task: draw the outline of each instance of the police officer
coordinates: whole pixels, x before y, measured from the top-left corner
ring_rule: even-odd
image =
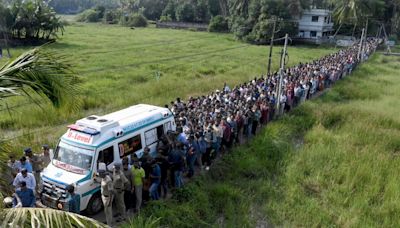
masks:
[[[98,171],[99,176],[101,179],[101,196],[104,208],[104,212],[106,217],[106,221],[108,226],[112,226],[113,218],[112,206],[113,200],[114,191],[113,182],[111,178],[107,175],[106,176],[106,172],[103,168]]]
[[[113,183],[115,191],[115,202],[117,209],[117,215],[120,215],[122,219],[125,219],[126,213],[126,208],[124,200],[124,195],[125,185],[129,184],[128,183],[128,180],[121,169],[122,164],[120,163],[116,163],[114,164],[113,175]]]
[[[26,148],[25,147],[24,152],[27,157],[29,157],[29,162],[30,162],[32,166],[32,170],[35,178],[36,184],[37,182],[37,187],[40,182],[40,174],[42,170],[42,161],[41,157],[33,153],[31,148]],[[37,190],[37,188],[35,189]]]

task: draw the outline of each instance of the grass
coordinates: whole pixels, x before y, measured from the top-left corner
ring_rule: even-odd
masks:
[[[400,80],[397,68],[400,58],[396,57],[388,57],[376,54],[366,63],[357,69],[353,75],[337,83],[332,90],[321,97],[306,103],[267,127],[250,143],[235,149],[216,164],[209,173],[199,176],[182,190],[172,200],[153,202],[145,208],[139,218],[153,215],[162,226],[175,227],[252,227],[269,224],[276,226],[293,227],[399,227],[400,200],[400,182],[398,174],[400,170],[400,100]]]
[[[23,105],[12,110],[11,114],[6,111],[0,111],[0,130],[3,139],[24,134],[25,137],[19,137],[12,141],[14,146],[18,150],[27,145],[40,145],[44,143],[55,144],[58,138],[65,130],[65,126],[79,118],[92,114],[104,114],[114,111],[139,103],[146,103],[158,105],[163,105],[178,97],[186,98],[189,96],[202,95],[219,88],[226,82],[231,86],[239,84],[265,72],[269,47],[248,45],[237,41],[229,34],[218,34],[177,30],[149,28],[137,28],[133,30],[128,28],[112,25],[72,23],[56,43],[46,47],[68,56],[76,72],[80,73],[82,80],[82,105],[80,111],[73,113],[63,110],[55,110],[48,104],[42,104],[40,108],[32,104],[24,104],[28,101],[21,98],[17,98],[7,101],[9,107]],[[318,58],[334,51],[333,49],[322,49],[299,46],[289,48],[290,60],[289,64],[294,64]],[[277,69],[280,47],[274,49],[273,69]],[[16,56],[28,48],[11,49],[12,54]],[[156,71],[160,74],[160,78],[156,79]],[[1,109],[7,108],[3,101]],[[6,59],[2,58],[0,64],[5,63]]]

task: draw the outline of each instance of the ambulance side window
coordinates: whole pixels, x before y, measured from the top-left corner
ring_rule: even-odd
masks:
[[[137,135],[122,142],[121,142],[118,144],[120,157],[122,158],[127,156],[141,149],[142,149],[142,145],[141,138],[140,134]]]
[[[145,135],[145,141],[147,146],[148,146],[154,143],[158,142],[158,141],[164,133],[163,129],[163,125],[160,125],[155,128],[149,130],[145,132],[144,137]]]
[[[97,164],[101,163],[105,163],[107,166],[114,161],[114,157],[113,146],[110,147],[105,149],[99,152],[99,154]]]

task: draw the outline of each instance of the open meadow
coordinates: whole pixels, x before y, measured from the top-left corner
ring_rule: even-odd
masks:
[[[321,97],[300,106],[279,120],[270,124],[252,141],[234,150],[215,164],[210,172],[197,178],[183,189],[179,190],[172,200],[153,202],[145,208],[143,214],[126,225],[141,225],[161,217],[157,224],[173,227],[197,227],[208,226],[231,227],[265,227],[269,225],[289,227],[400,227],[399,188],[400,156],[400,96],[399,57],[391,57],[375,54],[370,60],[362,65],[350,76],[336,83],[333,88]]]
[[[179,30],[148,28],[140,28],[132,29],[115,25],[72,23],[56,43],[45,47],[69,58],[74,70],[81,76],[80,110],[72,112],[64,109],[56,110],[48,104],[41,103],[40,107],[20,98],[1,103],[0,112],[0,124],[1,138],[11,139],[12,144],[17,151],[26,146],[31,146],[36,149],[43,143],[55,144],[57,140],[66,129],[66,125],[73,122],[77,119],[92,114],[101,115],[139,103],[146,103],[158,105],[163,105],[178,97],[185,99],[190,96],[204,95],[216,89],[220,89],[225,81],[231,86],[237,85],[266,72],[269,47],[249,45],[235,40],[231,34],[217,34]],[[312,60],[335,51],[331,48],[300,47],[289,47],[289,65]],[[282,48],[277,46],[274,50],[273,69],[277,69],[279,62],[279,53]],[[14,57],[30,47],[10,49]],[[7,59],[2,58],[0,64],[4,64]],[[12,112],[7,112],[10,107]]]

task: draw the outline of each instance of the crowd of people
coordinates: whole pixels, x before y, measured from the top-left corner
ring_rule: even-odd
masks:
[[[117,220],[125,219],[127,210],[139,211],[142,206],[143,202],[167,197],[169,189],[177,189],[183,186],[186,178],[191,178],[198,172],[205,172],[209,170],[211,163],[223,153],[228,152],[233,145],[240,144],[257,134],[259,128],[267,124],[276,117],[281,115],[326,89],[337,81],[351,72],[360,63],[358,59],[359,45],[353,46],[309,63],[303,63],[283,70],[282,88],[278,90],[280,76],[276,73],[254,79],[246,83],[230,88],[226,83],[221,90],[217,90],[206,96],[190,97],[186,103],[179,98],[165,106],[173,112],[177,126],[176,131],[163,135],[157,146],[157,156],[151,156],[149,148],[144,148],[143,156],[139,158],[135,157],[131,159],[124,158],[121,163],[115,164],[112,172],[108,174],[105,167],[98,168],[100,185],[107,225],[113,225],[113,206],[116,207]],[[11,157],[9,165],[15,177],[13,184],[18,190],[15,195],[20,198],[14,205],[32,206],[30,189],[34,191],[41,169],[49,163],[46,153],[47,146],[43,146],[43,155],[34,155],[30,149],[25,149],[25,155],[29,158],[23,157],[18,161]],[[362,59],[367,59],[380,43],[378,39],[367,39],[363,48]],[[73,195],[73,186],[67,190]]]

